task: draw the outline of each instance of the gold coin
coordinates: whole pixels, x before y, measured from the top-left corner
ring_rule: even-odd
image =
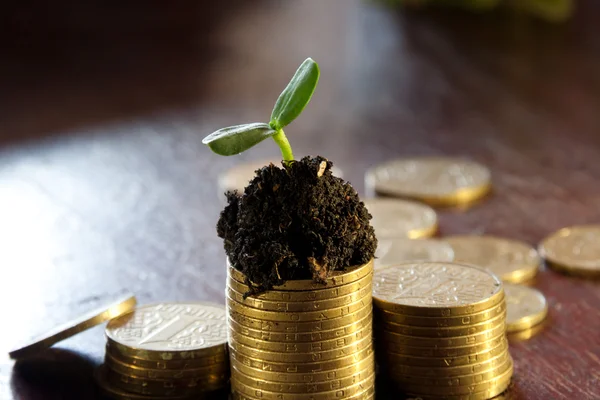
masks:
[[[212,375],[220,375],[228,373],[228,363],[224,362],[205,367],[185,369],[155,369],[145,368],[125,363],[108,353],[105,354],[105,364],[112,370],[123,375],[149,379],[175,379],[179,380],[189,378],[193,378]]]
[[[268,361],[247,356],[238,352],[234,349],[230,349],[231,362],[237,362],[252,368],[275,373],[306,374],[329,371],[334,371],[354,365],[373,355],[373,350],[370,346],[362,350],[353,353],[347,356],[332,360],[316,362],[295,363],[281,363]]]
[[[444,157],[420,157],[394,160],[380,165],[369,170],[366,175],[366,187],[379,194],[416,199],[435,206],[452,206],[468,204],[480,199],[489,193],[491,189],[491,175],[489,170],[483,165],[470,161],[460,159]]]
[[[130,313],[110,321],[106,329],[106,334],[109,345],[124,356],[135,357],[148,360],[166,360],[199,358],[225,352],[227,344],[226,312],[224,306],[207,303],[186,304],[181,303],[142,306]]]
[[[408,355],[418,357],[434,357],[451,358],[476,354],[493,349],[503,343],[506,343],[506,336],[503,331],[501,334],[481,344],[448,348],[413,347],[406,345],[401,345],[391,342],[382,343],[380,347],[378,344],[378,349],[390,353],[401,355]]]
[[[170,397],[160,396],[144,395],[128,392],[113,386],[109,381],[107,377],[107,369],[105,366],[101,366],[94,371],[94,377],[97,384],[103,393],[103,394],[112,399],[119,400],[182,400],[189,399],[189,396],[168,396]]]
[[[373,280],[373,301],[376,308],[394,313],[423,317],[448,317],[469,315],[487,310],[502,302],[504,296],[501,283],[498,278],[489,272],[474,266],[452,263],[421,262],[400,264],[380,269],[375,272]]]
[[[375,318],[381,321],[411,326],[430,327],[444,328],[448,327],[465,326],[471,325],[487,321],[505,313],[506,311],[506,303],[503,301],[493,307],[484,311],[468,315],[453,317],[420,317],[416,316],[399,314],[382,310],[375,307],[373,311]]]
[[[489,330],[501,325],[505,325],[506,314],[504,313],[488,321],[467,326],[462,326],[445,328],[419,327],[410,326],[376,320],[376,326],[380,329],[409,336],[413,336],[429,338],[450,338],[475,335]]]
[[[374,266],[375,270],[388,266],[409,262],[423,261],[444,262],[452,262],[454,259],[454,249],[446,242],[435,239],[421,239],[417,240],[404,238],[378,239],[378,244]]]
[[[505,284],[504,289],[506,294],[507,312],[507,332],[514,332],[528,329],[538,324],[544,320],[548,312],[548,308],[546,300],[543,294],[535,289],[524,286]]]
[[[325,290],[355,282],[364,277],[372,274],[373,268],[373,260],[362,265],[348,268],[344,271],[334,271],[325,279],[325,283],[318,283],[311,279],[307,280],[288,280],[283,285],[275,286],[271,289],[278,291],[300,291]],[[241,272],[231,266],[227,258],[228,272],[228,276],[233,279],[241,283],[246,283],[246,276]]]
[[[190,396],[204,392],[213,391],[223,388],[227,382],[228,374],[204,376],[200,378],[188,378],[183,380],[149,379],[133,377],[120,374],[108,368],[106,370],[106,377],[110,385],[132,393],[155,396]]]
[[[291,332],[287,333],[266,331],[257,330],[244,326],[229,318],[228,322],[230,330],[234,331],[247,337],[263,340],[269,342],[281,342],[288,343],[311,342],[329,340],[350,335],[359,331],[368,326],[372,326],[372,315],[370,314],[361,320],[341,327],[336,329],[324,331],[304,332]]]
[[[130,311],[136,306],[136,298],[132,295],[127,294],[118,299],[112,303],[87,313],[79,318],[57,327],[50,331],[33,339],[13,350],[9,352],[9,356],[13,359],[21,359],[33,356],[42,351],[63,340],[73,336],[81,332],[110,320]]]
[[[460,395],[443,395],[443,399],[448,400],[487,400],[491,399],[496,400],[504,400],[504,396],[496,397],[507,390],[512,378],[512,372],[511,374],[506,375],[501,379],[497,381],[497,384],[493,388],[479,392]],[[422,400],[439,400],[441,396],[416,395],[407,393],[408,396],[412,396]]]
[[[253,388],[268,391],[282,393],[293,393],[302,394],[334,391],[337,389],[348,387],[363,381],[374,374],[374,364],[369,365],[368,367],[349,376],[341,378],[336,378],[322,382],[289,383],[275,382],[266,380],[259,376],[247,376],[241,370],[237,370],[235,363],[232,367],[232,375],[231,379]]]
[[[496,347],[491,349],[487,349],[479,353],[470,354],[456,357],[437,357],[425,356],[421,357],[395,354],[390,352],[379,352],[377,356],[384,363],[392,366],[398,364],[421,367],[440,368],[467,365],[472,365],[481,363],[489,360],[499,355],[508,350],[508,344],[505,339]]]
[[[396,382],[405,392],[436,396],[444,396],[467,395],[474,393],[495,389],[499,387],[505,387],[512,377],[513,371],[513,363],[511,358],[509,358],[508,366],[504,372],[497,376],[491,379],[473,384],[462,386],[437,386],[421,385],[410,383],[402,383]]]
[[[365,335],[365,337],[349,345],[335,349],[308,353],[284,353],[261,350],[239,343],[234,338],[230,337],[229,344],[230,348],[241,354],[261,360],[283,363],[308,363],[331,360],[344,357],[366,348],[371,348],[373,343],[371,335]]]
[[[229,309],[229,318],[244,326],[258,330],[270,332],[301,333],[319,332],[324,331],[340,329],[361,320],[368,315],[372,315],[372,307],[369,303],[367,306],[348,315],[328,320],[324,320],[312,322],[280,322],[270,321],[249,317],[238,313],[233,310]]]
[[[228,297],[226,298],[227,302],[227,308],[236,313],[250,317],[263,320],[279,322],[310,322],[326,320],[331,320],[337,318],[346,316],[351,314],[366,307],[370,307],[372,303],[371,294],[366,297],[347,305],[333,309],[316,311],[302,312],[285,312],[261,310],[246,306]]]
[[[363,298],[367,297],[371,297],[372,289],[372,285],[369,284],[361,289],[350,294],[327,300],[296,302],[287,302],[264,300],[249,296],[244,299],[244,293],[236,290],[228,285],[226,292],[228,297],[246,306],[261,310],[283,312],[304,312],[335,309],[344,306],[346,306]]]
[[[234,330],[229,330],[230,338],[241,344],[252,347],[258,350],[263,350],[272,352],[291,353],[305,353],[329,350],[341,348],[354,343],[367,336],[372,337],[372,329],[371,324],[349,335],[330,340],[310,342],[301,342],[297,343],[291,342],[272,342],[249,337],[239,333]]]
[[[371,224],[374,229],[378,239],[403,238],[415,239],[429,237],[433,236],[438,231],[438,221],[436,212],[430,207],[421,203],[407,200],[375,198],[377,199],[368,199],[364,201],[365,205],[372,217]]]
[[[548,320],[547,319],[536,325],[531,328],[519,331],[507,333],[507,338],[509,342],[514,342],[525,341],[530,339],[544,331],[548,324]]]
[[[124,355],[109,344],[106,345],[106,353],[120,361],[129,365],[147,369],[166,370],[170,370],[191,369],[200,368],[222,364],[226,364],[228,357],[226,352],[200,358],[186,359],[160,360],[147,360]]]
[[[487,269],[496,275],[504,282],[520,283],[532,279],[537,273],[540,263],[540,258],[536,250],[526,243],[520,241],[492,236],[461,235],[444,238],[454,249],[456,262],[476,265]]]
[[[296,303],[300,302],[311,305],[314,302],[325,300],[334,300],[338,298],[355,292],[363,289],[367,287],[371,287],[372,275],[368,274],[352,283],[335,287],[317,290],[304,291],[283,291],[271,290],[255,295],[248,296],[248,298],[259,300],[264,300],[280,302],[291,302]],[[248,291],[248,287],[245,283],[241,283],[228,276],[227,285],[236,291],[244,294]]]
[[[324,400],[353,398],[353,396],[360,394],[366,395],[374,392],[375,374],[373,374],[364,380],[347,387],[338,388],[332,391],[298,394],[300,393],[286,393],[274,392],[249,386],[235,379],[231,379],[232,392],[241,394],[253,398],[257,398],[265,400]]]
[[[375,335],[378,341],[394,343],[400,345],[408,345],[414,347],[432,347],[439,348],[464,346],[480,344],[489,340],[506,331],[506,325],[502,322],[492,329],[473,335],[444,338],[434,338],[410,336],[382,330],[375,331]]]
[[[600,225],[583,225],[564,228],[545,238],[539,245],[539,251],[541,255],[549,264],[552,268],[566,273],[585,277],[600,278]]]
[[[307,373],[295,373],[273,372],[251,367],[232,358],[232,366],[244,374],[248,376],[258,377],[271,382],[290,383],[309,383],[329,381],[346,377],[368,368],[374,368],[374,353],[372,352],[362,360],[345,367],[324,371],[319,371]]]

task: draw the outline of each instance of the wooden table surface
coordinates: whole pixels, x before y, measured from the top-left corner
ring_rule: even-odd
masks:
[[[216,185],[219,174],[239,162],[277,156],[276,144],[267,141],[241,157],[216,157],[201,144],[202,137],[218,127],[267,119],[275,99],[299,63],[309,55],[321,64],[321,83],[305,113],[286,130],[297,155],[323,155],[334,161],[363,195],[365,169],[393,157],[427,155],[463,156],[486,164],[493,171],[494,196],[469,211],[440,211],[441,233],[491,233],[535,243],[554,230],[571,224],[600,223],[600,46],[598,1],[582,1],[572,22],[558,27],[507,14],[491,15],[400,13],[357,0],[232,2],[222,6],[193,2],[132,2],[117,8],[102,3],[58,4],[27,12],[17,6],[2,15],[0,80],[0,306],[2,311],[0,353],[0,399],[94,399],[92,370],[102,359],[104,340],[101,326],[63,342],[37,359],[14,366],[5,352],[24,338],[65,322],[129,289],[142,304],[161,301],[224,301],[224,253],[214,227],[223,202]],[[550,318],[543,331],[529,340],[510,343],[516,369],[509,399],[600,399],[600,283],[566,277],[545,268],[535,284],[549,298]]]

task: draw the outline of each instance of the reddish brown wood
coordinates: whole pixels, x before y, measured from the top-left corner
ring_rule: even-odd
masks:
[[[224,300],[224,254],[214,227],[222,203],[215,183],[220,172],[240,161],[276,155],[276,146],[268,142],[237,158],[218,158],[200,143],[202,136],[221,126],[267,119],[276,96],[298,64],[309,55],[321,63],[322,79],[314,99],[301,118],[286,129],[297,154],[322,154],[334,161],[361,192],[365,168],[398,156],[442,154],[470,157],[486,164],[493,170],[495,193],[488,201],[468,211],[441,211],[442,234],[475,232],[503,235],[536,243],[547,234],[565,225],[600,222],[600,37],[597,26],[600,6],[592,0],[582,2],[574,21],[561,27],[506,15],[402,14],[356,0],[260,2],[237,4],[190,2],[143,2],[125,7],[71,5],[53,2],[53,12],[15,9],[2,14],[3,46],[0,67],[0,287],[2,346],[0,358],[0,399],[87,399],[93,396],[91,370],[101,359],[104,340],[100,327],[65,342],[36,361],[14,367],[4,354],[17,341],[78,315],[126,288],[136,293],[141,303],[172,300]],[[517,369],[508,399],[600,399],[600,283],[569,278],[544,269],[536,283],[551,303],[550,322],[537,337],[510,345]]]

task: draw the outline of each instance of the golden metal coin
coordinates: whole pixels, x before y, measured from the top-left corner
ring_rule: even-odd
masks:
[[[374,353],[372,352],[362,360],[347,366],[331,370],[306,373],[295,373],[273,372],[255,368],[246,365],[232,358],[232,366],[247,376],[257,377],[271,382],[290,383],[309,383],[329,381],[347,377],[368,368],[374,368]]]
[[[193,378],[212,375],[224,375],[228,374],[229,367],[226,361],[221,363],[199,368],[181,369],[155,369],[145,368],[125,363],[108,353],[105,354],[105,363],[107,367],[116,372],[123,375],[148,379],[157,379],[180,380],[188,378]]]
[[[404,238],[378,239],[378,244],[375,261],[375,270],[388,266],[409,262],[425,261],[442,262],[452,262],[454,259],[454,250],[447,242],[435,239],[421,239],[417,240]]]
[[[350,315],[358,310],[371,306],[372,300],[370,295],[355,302],[344,306],[333,309],[307,312],[284,312],[260,310],[242,304],[229,297],[226,298],[228,309],[236,313],[250,317],[263,320],[279,322],[291,322],[295,323],[302,322],[312,322],[316,321],[329,320]]]
[[[540,243],[539,248],[540,255],[545,259],[552,268],[569,274],[594,278],[600,278],[600,225],[583,225],[564,228],[547,237]]]
[[[378,309],[377,307],[374,307],[373,314],[379,320],[385,322],[411,326],[446,328],[449,327],[466,326],[488,321],[500,315],[505,314],[506,310],[506,303],[502,301],[494,307],[481,312],[468,315],[452,317],[420,317],[416,316],[399,314]]]
[[[374,229],[378,239],[403,238],[416,239],[430,237],[434,235],[438,229],[438,221],[436,212],[430,207],[421,203],[408,200],[378,198],[374,199],[368,199],[364,201],[365,205],[372,217],[371,224]]]
[[[298,291],[321,290],[325,290],[355,282],[360,279],[371,274],[373,270],[373,259],[367,263],[360,266],[351,267],[344,271],[334,271],[326,278],[325,283],[318,283],[311,279],[307,280],[288,280],[282,285],[274,286],[272,290],[283,291]],[[246,276],[241,272],[231,266],[228,258],[227,260],[228,270],[228,276],[233,279],[243,284],[245,283]]]
[[[444,238],[454,248],[455,262],[476,265],[487,269],[496,275],[504,282],[520,283],[531,279],[537,274],[541,260],[536,250],[526,243],[520,241],[492,236],[464,235],[458,235]]]
[[[546,318],[548,311],[548,306],[545,298],[543,294],[535,289],[524,286],[505,284],[504,289],[506,294],[507,312],[507,332],[514,332],[528,329],[540,323]]]
[[[478,163],[461,159],[444,157],[421,157],[400,159],[387,162],[369,170],[366,175],[366,187],[379,194],[416,199],[435,206],[451,206],[469,204],[487,195],[491,189],[491,175],[489,170],[484,166]]]
[[[234,349],[230,349],[231,363],[235,362],[240,363],[252,368],[277,373],[310,374],[320,372],[333,371],[348,367],[356,364],[371,356],[373,352],[372,346],[353,353],[347,356],[332,360],[316,362],[296,363],[281,363],[268,361],[247,356],[238,352]]]
[[[342,348],[357,342],[367,336],[372,338],[372,327],[369,325],[349,335],[334,339],[322,341],[306,342],[293,343],[289,342],[272,342],[248,337],[233,330],[229,331],[230,340],[234,340],[239,343],[256,349],[273,352],[290,353],[304,353],[317,352]]]
[[[490,349],[486,349],[482,352],[454,357],[438,357],[424,356],[420,357],[408,355],[401,355],[389,352],[378,353],[377,356],[383,363],[390,365],[407,365],[421,367],[440,368],[467,365],[472,365],[481,363],[487,361],[500,355],[504,352],[508,350],[508,344],[505,339],[497,347]]]
[[[110,321],[106,329],[106,334],[109,345],[124,356],[160,361],[178,359],[190,359],[203,357],[226,352],[227,340],[226,312],[224,306],[207,303],[198,303],[192,304],[174,303],[143,306],[130,313]]]
[[[372,315],[372,307],[370,304],[365,307],[350,314],[345,316],[332,319],[312,322],[280,322],[270,321],[249,317],[238,313],[231,309],[229,311],[229,318],[244,326],[258,330],[270,332],[301,333],[319,332],[324,331],[340,329],[361,320],[368,315]]]
[[[221,353],[200,358],[188,359],[158,360],[147,360],[134,357],[125,356],[108,343],[106,349],[106,353],[118,360],[129,365],[147,369],[166,370],[192,369],[218,365],[227,363],[228,357],[227,353]]]
[[[13,359],[21,359],[33,356],[42,351],[63,340],[73,336],[81,332],[110,320],[130,311],[136,306],[136,298],[132,295],[128,294],[118,299],[114,302],[87,313],[79,318],[57,327],[50,331],[33,339],[13,350],[9,352],[9,356]]]
[[[361,290],[367,287],[371,287],[372,274],[368,274],[354,282],[344,285],[319,290],[301,291],[283,291],[271,290],[263,292],[258,295],[252,295],[248,297],[253,299],[273,301],[286,303],[291,302],[296,303],[301,302],[307,304],[314,302],[326,300],[334,300],[338,298]],[[245,283],[241,283],[229,277],[227,279],[227,285],[236,291],[244,294],[248,291],[248,287]]]
[[[415,336],[429,338],[449,338],[475,335],[492,329],[500,325],[505,326],[505,322],[506,314],[504,313],[488,321],[468,326],[463,326],[444,328],[422,327],[417,327],[385,322],[376,319],[376,326],[380,329],[409,336]]]
[[[507,390],[512,378],[512,372],[508,377],[508,379],[504,378],[498,381],[496,385],[492,388],[487,390],[474,393],[459,395],[443,395],[443,399],[448,400],[487,400],[491,399],[496,400],[504,400],[504,396],[496,397],[501,394]],[[419,399],[424,400],[439,400],[441,396],[435,396],[419,395],[411,394],[407,393],[408,396],[412,396]]]
[[[240,370],[236,369],[236,365],[232,365],[232,380],[242,383],[247,386],[258,389],[281,393],[295,393],[302,394],[334,391],[340,388],[348,387],[363,381],[374,374],[374,364],[372,364],[365,369],[343,378],[335,378],[327,381],[321,382],[291,383],[274,382],[266,380],[258,376],[247,376]]]
[[[436,357],[451,358],[476,354],[493,349],[503,343],[507,341],[505,333],[503,331],[501,334],[481,344],[457,347],[450,348],[446,347],[442,348],[418,347],[413,347],[406,345],[401,345],[391,342],[382,343],[380,347],[378,344],[378,349],[391,353],[401,355],[408,355],[418,357]]]
[[[350,335],[359,331],[368,326],[372,326],[373,315],[369,314],[361,320],[333,330],[308,332],[292,332],[288,333],[265,331],[258,330],[246,327],[229,318],[228,322],[230,330],[238,333],[250,338],[258,339],[270,342],[297,343],[322,341],[334,339]]]
[[[230,348],[241,354],[261,360],[283,363],[310,363],[331,360],[344,357],[366,348],[371,348],[373,344],[372,335],[366,335],[365,337],[349,345],[336,349],[307,353],[284,353],[261,350],[239,343],[234,338],[230,337],[229,344]]]
[[[359,300],[367,297],[371,298],[372,289],[372,285],[370,284],[359,290],[349,294],[341,296],[337,298],[327,300],[296,302],[279,302],[259,299],[251,296],[244,298],[244,293],[236,290],[228,285],[226,292],[228,297],[246,306],[261,310],[283,312],[305,312],[335,309],[340,307],[349,305]]]
[[[485,270],[473,266],[453,263],[421,262],[400,264],[380,269],[375,272],[373,280],[373,300],[376,308],[399,314],[427,317],[448,317],[469,315],[487,310],[502,302],[504,295],[501,283],[496,276]]]
[[[531,328],[519,331],[507,333],[507,338],[509,342],[514,342],[525,341],[530,339],[544,331],[548,324],[548,319],[545,320]]]
[[[414,347],[433,347],[437,348],[456,347],[480,344],[485,342],[505,332],[507,327],[503,322],[491,329],[474,335],[440,338],[434,338],[411,336],[396,333],[383,330],[377,330],[374,334],[378,342],[387,343],[387,342],[394,343],[398,345],[408,345]]]
[[[375,374],[373,374],[364,380],[347,387],[342,387],[331,391],[310,393],[286,393],[274,392],[254,387],[249,386],[235,379],[231,379],[232,392],[241,394],[253,398],[257,398],[265,400],[324,400],[353,398],[353,396],[360,394],[369,394],[374,392]]]

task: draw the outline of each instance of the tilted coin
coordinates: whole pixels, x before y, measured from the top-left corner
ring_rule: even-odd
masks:
[[[495,306],[484,311],[469,315],[449,317],[420,317],[416,316],[399,314],[375,308],[373,312],[376,319],[385,322],[389,322],[404,325],[412,326],[445,328],[446,327],[466,326],[488,321],[500,315],[505,314],[506,310],[506,303],[503,301]]]
[[[150,360],[190,359],[208,356],[218,353],[226,352],[227,338],[226,313],[224,306],[207,303],[198,303],[192,304],[174,303],[143,306],[130,313],[110,321],[106,329],[106,334],[109,345],[125,356],[135,357]]]
[[[540,255],[548,262],[549,266],[556,270],[570,274],[586,277],[595,278],[600,278],[600,225],[583,225],[564,228],[554,233],[546,238],[540,243],[539,248]]]
[[[373,270],[373,259],[363,265],[352,267],[342,271],[332,271],[323,283],[318,283],[311,279],[303,280],[288,280],[283,285],[275,286],[271,289],[278,291],[294,291],[325,290],[355,282],[360,279],[371,274]],[[246,283],[246,276],[241,272],[235,269],[227,259],[228,271],[228,276],[233,279],[241,283]]]
[[[246,306],[229,297],[226,298],[228,309],[239,314],[258,319],[279,322],[292,322],[296,323],[303,322],[312,322],[316,321],[329,320],[350,315],[355,312],[371,305],[372,301],[370,293],[366,298],[363,298],[353,303],[333,309],[315,311],[299,312],[284,312],[261,310]]]
[[[373,316],[369,313],[364,318],[353,323],[348,324],[332,330],[317,331],[309,332],[278,332],[259,330],[247,327],[236,322],[235,320],[228,318],[229,329],[247,337],[263,340],[269,342],[297,343],[321,341],[329,340],[350,335],[372,325]]]
[[[336,370],[348,367],[359,363],[373,354],[373,350],[370,346],[362,350],[353,353],[347,356],[336,359],[316,362],[294,363],[289,363],[273,362],[247,356],[238,352],[234,349],[230,349],[230,353],[232,362],[238,362],[255,369],[279,373],[284,373],[305,374],[322,372]]]
[[[215,367],[219,365],[226,365],[228,357],[226,352],[219,353],[209,356],[199,358],[183,359],[161,360],[149,360],[127,356],[123,354],[108,343],[106,347],[106,353],[120,361],[126,364],[146,369],[169,370],[193,369],[198,368],[208,367],[210,366]]]
[[[57,327],[51,331],[37,337],[16,349],[9,352],[9,356],[14,359],[21,359],[33,356],[59,342],[81,332],[110,320],[130,311],[136,306],[136,298],[132,295],[128,294],[109,304],[87,313],[81,317]]]
[[[493,338],[506,331],[506,324],[500,323],[495,328],[472,335],[460,336],[441,338],[422,337],[405,335],[385,330],[385,326],[379,326],[380,329],[376,330],[374,334],[378,341],[389,342],[399,345],[408,345],[414,347],[433,347],[438,348],[455,347],[480,344]]]
[[[365,205],[372,217],[371,224],[374,229],[378,239],[397,238],[406,238],[415,239],[433,236],[438,231],[438,220],[436,212],[430,207],[421,203],[407,200],[377,198],[364,200]]]
[[[454,259],[454,250],[448,243],[440,240],[432,239],[421,239],[417,240],[404,238],[382,239],[378,239],[378,247],[376,252],[375,269],[402,263],[419,261],[452,262]]]
[[[461,159],[444,157],[421,157],[392,160],[369,170],[366,175],[366,186],[379,194],[417,199],[436,206],[451,206],[471,203],[487,195],[491,189],[491,175],[489,170],[484,166],[475,162]]]
[[[367,368],[374,368],[374,353],[372,352],[361,360],[347,366],[329,370],[304,373],[295,373],[273,372],[266,370],[254,368],[238,361],[232,358],[232,365],[247,376],[254,376],[268,381],[286,383],[308,383],[329,381],[346,377],[363,370]]]
[[[248,298],[259,300],[263,300],[281,302],[293,302],[295,303],[302,302],[309,305],[313,302],[328,300],[334,300],[340,297],[354,293],[367,287],[371,288],[372,275],[369,274],[351,283],[334,287],[326,287],[320,290],[298,291],[285,291],[271,290],[255,295],[248,296]],[[248,286],[244,283],[239,282],[229,276],[227,279],[227,285],[238,292],[245,294],[248,290]]]
[[[481,353],[493,349],[507,341],[505,333],[503,331],[501,334],[483,343],[474,345],[455,347],[434,348],[430,347],[413,347],[406,345],[399,345],[392,342],[383,343],[381,347],[377,348],[386,352],[401,355],[407,355],[419,357],[451,358]]]
[[[486,235],[481,236],[475,235],[458,235],[444,238],[454,248],[455,262],[477,265],[489,270],[505,282],[519,283],[532,279],[537,273],[541,260],[536,250],[526,243],[520,241]]]
[[[240,292],[236,290],[229,284],[226,291],[228,297],[246,306],[261,310],[283,312],[304,312],[335,309],[344,306],[348,305],[366,297],[371,297],[372,289],[372,285],[369,284],[355,292],[332,299],[315,301],[289,302],[265,300],[251,296],[244,297],[244,292]]]
[[[543,294],[535,289],[524,286],[505,284],[504,289],[506,294],[507,312],[507,332],[514,332],[528,329],[538,324],[544,320],[548,312],[548,308],[546,300]]]
[[[434,317],[447,317],[468,315],[487,310],[503,301],[504,295],[501,283],[496,276],[485,270],[473,266],[454,263],[428,262],[417,262],[401,264],[380,269],[375,272],[373,279],[373,298],[374,306],[382,310],[388,311],[399,314]]]

